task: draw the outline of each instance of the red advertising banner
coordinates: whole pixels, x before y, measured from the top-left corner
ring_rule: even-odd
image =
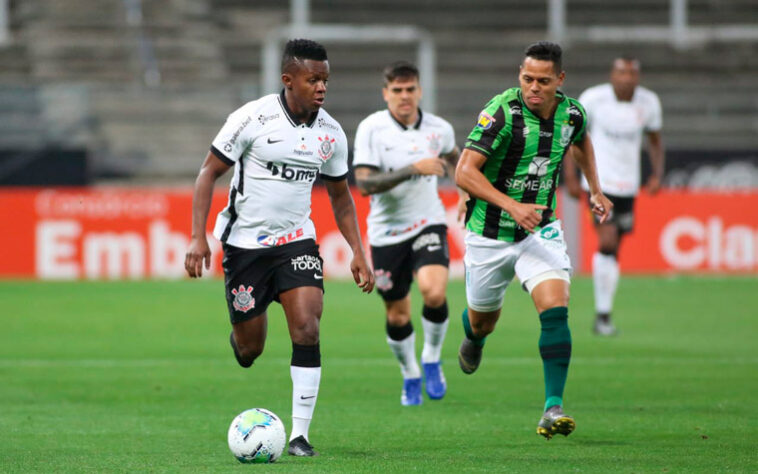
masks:
[[[634,231],[623,240],[619,258],[621,270],[628,273],[693,272],[754,273],[758,270],[758,193],[736,193],[664,191],[654,197],[642,192],[636,200]],[[582,205],[582,260],[580,268],[582,272],[590,272],[592,256],[598,246],[586,201]]]
[[[0,263],[0,277],[12,277],[50,279],[113,279],[184,278],[184,256],[189,243],[192,194],[190,189],[171,190],[119,188],[54,189],[0,189],[0,217],[7,230],[0,235],[0,248],[4,249]],[[336,226],[327,194],[323,188],[315,188],[312,200],[312,218],[316,225],[321,254],[325,261],[325,275],[331,277],[349,277],[350,250]],[[453,190],[442,193],[451,223],[451,272],[462,276],[463,230],[454,225],[457,196]],[[210,276],[221,274],[221,244],[210,235],[217,214],[227,203],[226,191],[218,191],[214,196],[208,224],[209,241],[213,254]],[[354,193],[359,222],[365,235],[365,218],[368,212],[368,199]]]

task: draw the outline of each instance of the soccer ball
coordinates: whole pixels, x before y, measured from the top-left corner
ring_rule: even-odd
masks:
[[[253,408],[240,413],[231,423],[228,433],[228,444],[231,451],[238,460],[243,463],[271,463],[275,461],[282,455],[285,444],[285,428],[279,417],[269,410],[258,408]]]

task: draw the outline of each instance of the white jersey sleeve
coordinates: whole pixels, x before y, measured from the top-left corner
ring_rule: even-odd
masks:
[[[647,111],[649,115],[645,124],[645,132],[659,132],[662,128],[662,109],[660,101],[658,97],[654,92],[647,90],[649,94],[647,99],[648,103]]]
[[[347,177],[348,169],[348,145],[346,136],[343,130],[340,128],[338,133],[332,138],[336,141],[333,143],[334,149],[333,155],[321,166],[320,175],[326,179],[339,180]]]
[[[451,153],[456,147],[454,130],[451,124],[444,120],[440,120],[443,124],[442,143],[440,154],[445,155]]]
[[[229,115],[225,123],[212,142],[212,148],[215,154],[229,165],[233,165],[238,162],[250,145],[255,136],[257,121],[253,120],[254,111],[256,102],[251,102],[241,107]]]
[[[375,128],[371,125],[372,115],[361,121],[357,129],[354,144],[353,166],[367,166],[377,168],[381,168],[381,159],[378,153],[374,153],[373,132]]]

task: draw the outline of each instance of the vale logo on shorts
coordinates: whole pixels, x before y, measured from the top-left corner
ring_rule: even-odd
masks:
[[[251,286],[240,285],[238,289],[232,289],[231,292],[233,296],[234,294],[233,306],[237,311],[246,312],[255,307],[255,300],[252,296],[253,287]]]

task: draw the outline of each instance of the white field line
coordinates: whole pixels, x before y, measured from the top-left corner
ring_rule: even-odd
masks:
[[[134,368],[154,367],[213,366],[229,365],[233,360],[225,358],[195,358],[182,360],[166,359],[0,359],[0,368],[6,369],[21,368]],[[571,357],[572,366],[606,366],[697,365],[707,366],[720,365],[758,365],[758,358],[744,357],[696,358],[659,356],[653,357],[633,357],[627,358]],[[378,358],[324,358],[323,363],[324,367],[335,366],[339,367],[362,366],[393,366],[397,363],[389,356]],[[524,366],[540,364],[539,355],[532,357],[509,358],[505,357],[484,357],[483,364],[501,366]],[[289,363],[290,358],[278,357],[268,358],[264,357],[260,362],[282,364]],[[456,362],[452,358],[446,363],[452,367]]]

